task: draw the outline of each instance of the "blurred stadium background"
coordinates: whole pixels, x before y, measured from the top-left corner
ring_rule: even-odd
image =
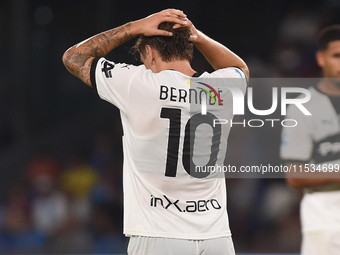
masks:
[[[315,34],[321,28],[329,24],[340,23],[340,2],[336,0],[263,0],[227,1],[207,0],[189,1],[81,0],[55,1],[48,0],[2,0],[0,4],[0,52],[2,61],[0,72],[0,254],[38,253],[79,254],[126,254],[127,239],[122,235],[122,161],[121,138],[122,133],[118,110],[98,98],[93,90],[68,73],[61,62],[61,56],[67,48],[97,33],[145,16],[168,7],[182,9],[199,29],[236,52],[248,63],[252,77],[320,77],[319,70],[315,63]],[[235,247],[238,253],[251,254],[271,254],[298,253],[300,247],[299,204],[301,193],[288,188],[283,179],[247,179],[228,179],[228,208]],[[280,125],[274,128],[268,127],[256,129],[239,127],[232,130],[229,141],[227,163],[235,166],[268,164],[279,165]],[[263,87],[255,91],[254,106],[259,109],[267,109],[271,104],[271,88]],[[127,52],[134,42],[129,42],[116,50],[107,57],[117,62],[139,63]],[[212,70],[200,54],[196,53],[193,66],[198,70]],[[282,118],[278,112],[275,117]]]

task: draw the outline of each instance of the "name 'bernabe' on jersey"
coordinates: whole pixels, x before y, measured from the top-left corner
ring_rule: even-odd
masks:
[[[110,62],[104,58],[94,60],[91,69],[91,82],[101,98],[117,106],[120,110],[124,135],[123,139],[124,161],[123,173],[124,195],[124,233],[128,236],[133,235],[187,239],[204,239],[231,236],[226,208],[226,188],[225,179],[213,174],[207,174],[206,178],[194,178],[195,174],[189,171],[191,162],[204,164],[211,158],[211,154],[215,152],[214,165],[223,165],[227,148],[227,140],[230,129],[230,125],[220,125],[217,131],[210,126],[208,121],[202,123],[213,116],[223,119],[232,119],[233,115],[232,102],[232,96],[229,90],[218,91],[221,101],[208,101],[208,105],[212,105],[203,119],[201,126],[199,121],[195,127],[195,143],[197,148],[190,151],[188,144],[191,138],[188,132],[190,124],[196,123],[201,110],[199,98],[192,91],[189,83],[197,79],[173,70],[166,70],[158,73],[154,73],[143,65],[137,66]],[[241,69],[230,67],[210,73],[205,72],[199,78],[236,78],[244,81],[236,83],[245,94],[246,87],[246,79]],[[197,111],[193,111],[191,105],[194,101],[198,103]],[[218,137],[218,141],[212,142],[212,137]],[[196,139],[200,141],[198,147]]]

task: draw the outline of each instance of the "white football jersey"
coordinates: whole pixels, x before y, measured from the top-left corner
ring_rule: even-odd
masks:
[[[195,113],[191,105],[201,102],[197,98],[197,93],[191,90],[190,84],[196,79],[203,78],[239,78],[234,80],[243,81],[237,83],[244,95],[246,87],[246,80],[241,70],[237,68],[220,69],[210,74],[204,73],[198,78],[193,78],[173,70],[166,70],[158,73],[154,73],[143,65],[137,66],[110,62],[103,57],[94,61],[91,70],[91,82],[101,98],[117,106],[120,110],[123,132],[123,147],[124,153],[123,176],[124,202],[124,233],[128,236],[134,235],[186,239],[208,239],[230,235],[228,219],[226,208],[226,190],[225,179],[218,174],[206,173],[193,177],[196,173],[190,172],[190,166],[195,164],[203,166],[209,162],[215,165],[223,165],[227,147],[227,140],[230,129],[230,125],[213,125],[213,118],[233,119],[232,103],[232,94],[228,91],[219,91],[221,101],[215,96],[216,101],[208,110],[207,114],[202,116],[200,106]]]
[[[340,121],[339,117],[340,105],[335,108],[334,105],[340,103],[340,97],[330,97],[320,92],[316,88],[312,87],[308,89],[311,93],[311,99],[304,105],[312,115],[308,116],[304,115],[295,105],[289,105],[287,112],[287,119],[295,119],[298,123],[296,127],[284,127],[282,133],[281,154],[281,158],[288,162],[304,162],[316,164],[340,164]],[[340,191],[319,191],[321,192],[305,193],[301,203],[301,211],[300,209],[302,232],[325,229],[340,228]]]

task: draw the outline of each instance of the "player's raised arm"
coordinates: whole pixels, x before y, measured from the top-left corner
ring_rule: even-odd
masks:
[[[192,34],[190,39],[197,48],[205,57],[214,69],[217,70],[223,68],[230,67],[234,66],[239,68],[243,71],[247,78],[249,78],[249,70],[245,62],[238,56],[223,45],[209,37],[202,32],[196,29],[190,20],[188,20],[185,25],[191,28]],[[182,25],[176,24],[174,28],[180,27]]]
[[[112,50],[127,41],[141,34],[148,36],[154,36],[158,35],[163,36],[173,36],[170,32],[158,29],[159,24],[163,22],[173,22],[177,24],[186,25],[186,16],[182,11],[173,9],[167,9],[149,16],[143,19],[128,23],[119,27],[101,33],[73,46],[64,53],[62,60],[67,69],[74,75],[90,86],[91,86],[90,75],[91,64],[94,58],[103,57]]]

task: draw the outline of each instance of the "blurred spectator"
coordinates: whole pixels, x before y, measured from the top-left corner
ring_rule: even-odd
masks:
[[[0,253],[5,253],[13,251],[15,252],[30,251],[32,252],[41,250],[42,247],[46,244],[46,240],[44,236],[40,233],[34,230],[30,217],[29,210],[29,201],[27,197],[27,193],[23,186],[19,185],[14,187],[10,192],[8,203],[4,206],[3,219],[2,230],[0,233]]]
[[[92,251],[92,240],[88,228],[91,211],[91,203],[89,195],[91,190],[97,181],[97,175],[93,169],[88,164],[85,157],[76,154],[71,157],[69,164],[61,174],[59,178],[63,193],[61,197],[55,197],[55,201],[59,199],[60,205],[63,204],[63,208],[59,207],[60,211],[67,214],[66,219],[59,229],[58,233],[53,238],[52,242],[50,243],[49,250],[55,253],[86,253]]]
[[[71,156],[70,162],[68,166],[61,175],[61,183],[63,190],[67,193],[71,200],[71,207],[72,213],[76,216],[77,220],[83,223],[87,222],[89,218],[91,208],[90,197],[90,193],[92,189],[98,180],[98,176],[96,172],[86,161],[84,156],[79,154]]]
[[[33,190],[32,211],[32,218],[35,229],[47,236],[55,235],[66,222],[67,216],[67,201],[66,197],[58,188],[58,177],[59,171],[57,162],[53,157],[46,155],[41,155],[34,158],[28,167],[28,172],[31,185]]]

